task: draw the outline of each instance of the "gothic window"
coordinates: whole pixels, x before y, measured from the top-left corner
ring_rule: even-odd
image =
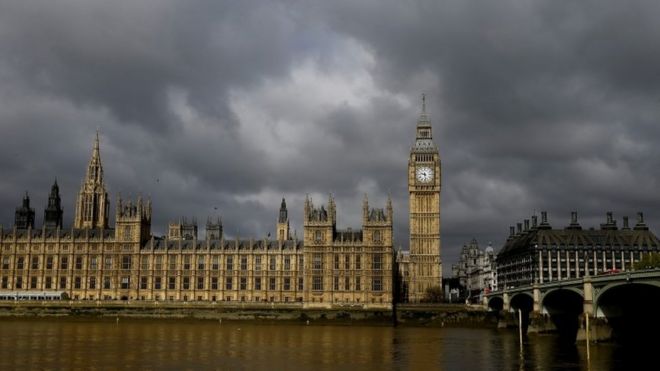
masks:
[[[233,269],[233,257],[229,256],[226,259],[226,270],[228,271],[232,271]]]
[[[218,277],[212,277],[211,280],[211,289],[213,290],[217,290],[218,288]]]
[[[142,256],[141,259],[141,269],[144,270],[148,270],[149,268],[149,257],[147,256]]]
[[[176,277],[169,277],[168,280],[168,289],[172,290],[176,289]]]
[[[61,270],[65,270],[68,269],[68,257],[61,257],[60,262],[60,268]]]
[[[291,262],[291,258],[289,256],[285,256],[284,261],[284,270],[290,270]]]
[[[123,276],[121,279],[121,289],[129,289],[130,287],[130,277],[126,276]]]
[[[283,290],[288,291],[291,289],[290,279],[289,277],[285,277],[283,280]]]
[[[313,269],[316,270],[320,270],[323,268],[322,265],[322,254],[318,253],[315,253],[313,256]]]
[[[131,238],[131,230],[130,226],[125,226],[123,230],[123,239],[126,240],[130,240]]]
[[[240,290],[246,290],[247,288],[247,278],[245,277],[241,277],[240,280]]]
[[[372,280],[372,290],[375,291],[382,291],[382,277],[373,277]]]
[[[271,290],[275,290],[276,288],[276,281],[275,277],[271,277],[269,280],[269,289]]]
[[[360,291],[361,289],[361,279],[360,277],[356,277],[355,284],[355,289],[356,291]]]
[[[226,277],[226,290],[232,290],[232,277]]]
[[[356,270],[360,270],[361,268],[361,257],[360,255],[356,255],[355,260],[355,268]]]
[[[276,258],[275,256],[271,256],[270,259],[269,270],[274,271],[276,268]]]
[[[316,275],[312,277],[313,282],[312,285],[312,289],[315,291],[319,291],[323,290],[323,286],[322,277],[317,275]]]
[[[322,232],[320,230],[316,230],[318,231],[315,231],[315,241],[317,242],[321,242],[322,240]]]
[[[39,258],[35,256],[36,257],[32,257],[31,269],[38,269],[39,265]]]
[[[190,289],[190,277],[186,277],[188,276],[184,277],[183,276],[182,289],[186,290]]]
[[[90,277],[89,280],[89,289],[96,289],[96,277]]]
[[[246,271],[247,269],[248,264],[247,261],[247,257],[242,255],[240,263],[240,267],[241,271]]]
[[[345,277],[345,281],[344,290],[349,291],[350,289],[350,277]]]
[[[17,262],[16,268],[17,270],[21,270],[24,269],[24,257],[18,257]]]
[[[381,270],[382,268],[382,254],[374,254],[373,257],[373,269],[376,270]]]
[[[198,265],[197,269],[200,270],[204,270],[205,268],[205,257],[203,256],[199,256],[198,259]]]
[[[75,269],[77,270],[81,270],[83,265],[82,257],[78,256],[75,260]]]
[[[255,277],[254,285],[254,289],[257,290],[261,290],[261,277]]]
[[[334,276],[334,285],[333,289],[336,291],[340,290],[339,289],[339,278],[338,276]]]
[[[259,255],[255,257],[254,266],[254,270],[256,271],[260,271],[261,269],[261,255],[260,257]]]
[[[98,258],[95,256],[94,256],[90,258],[90,269],[95,270],[97,269],[98,263]]]
[[[67,278],[65,277],[60,277],[60,284],[59,288],[62,289],[66,289],[67,287]]]
[[[108,256],[105,257],[104,265],[104,269],[112,269],[112,257]]]
[[[204,277],[198,277],[197,280],[197,289],[202,290],[204,289]]]
[[[301,291],[304,289],[304,279],[301,277],[299,277],[298,282],[298,290]]]
[[[373,232],[373,240],[376,242],[381,242],[381,231],[377,231],[379,230]]]
[[[214,257],[213,255],[212,265],[212,269],[214,270],[218,270],[219,268],[219,256],[215,255]]]
[[[337,270],[339,269],[339,265],[340,257],[338,254],[335,254],[334,257],[334,269]]]
[[[184,256],[184,260],[183,269],[185,270],[189,270],[191,267],[191,257],[190,255],[186,255]]]
[[[148,277],[141,277],[140,280],[140,289],[145,290],[148,288]]]
[[[127,270],[131,269],[131,256],[125,255],[123,256],[122,257],[122,269]]]
[[[172,271],[175,270],[176,270],[176,256],[172,255],[173,256],[169,256],[168,261],[168,269]]]
[[[349,270],[350,268],[350,255],[346,254],[345,256],[345,260],[344,269]]]
[[[7,270],[9,269],[10,263],[9,257],[5,256],[2,261],[2,269]]]

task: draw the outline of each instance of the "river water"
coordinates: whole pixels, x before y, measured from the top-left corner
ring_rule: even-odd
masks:
[[[521,354],[517,332],[502,330],[451,328],[436,328],[295,324],[265,324],[184,320],[133,320],[95,319],[49,318],[45,319],[0,319],[0,370],[27,369],[65,369],[69,370],[114,369],[148,370],[152,369],[191,370],[211,369],[228,370],[467,370],[609,370],[660,369],[654,356],[649,353],[612,344],[599,344],[590,348],[591,359],[587,362],[585,345],[561,346],[556,336],[531,336],[525,340]]]

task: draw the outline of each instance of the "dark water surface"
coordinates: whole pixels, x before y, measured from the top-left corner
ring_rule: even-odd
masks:
[[[591,348],[591,362],[587,364],[585,345],[561,346],[556,336],[532,336],[526,339],[521,356],[516,332],[482,329],[355,326],[325,326],[289,324],[266,324],[181,320],[119,320],[91,319],[51,318],[47,319],[0,319],[0,370],[49,369],[85,370],[92,369],[124,369],[143,370],[158,369],[280,370],[573,370],[613,370],[660,369],[657,356],[639,349],[608,344],[600,344]]]

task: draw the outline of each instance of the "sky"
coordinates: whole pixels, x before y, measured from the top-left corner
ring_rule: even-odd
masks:
[[[461,247],[475,237],[483,248],[491,241],[496,251],[503,245],[511,225],[548,210],[550,224],[560,229],[569,224],[570,211],[577,211],[583,227],[598,227],[610,210],[617,220],[644,211],[647,223],[657,234],[660,216],[660,2],[636,0],[530,1],[426,0],[279,1],[65,0],[54,1],[4,0],[0,2],[0,224],[10,227],[25,190],[29,192],[40,227],[51,183],[57,178],[63,200],[65,226],[71,226],[76,196],[90,156],[95,132],[99,129],[106,184],[113,207],[120,192],[123,198],[151,197],[154,215],[152,231],[164,235],[168,221],[196,217],[202,230],[208,216],[222,216],[226,235],[261,238],[274,233],[281,197],[287,200],[292,227],[302,237],[302,209],[307,193],[318,205],[334,194],[338,209],[338,228],[360,228],[362,196],[367,193],[372,207],[384,207],[388,194],[393,198],[396,246],[408,249],[407,161],[421,107],[421,93],[427,94],[427,108],[442,161],[442,259],[446,265],[456,262]]]

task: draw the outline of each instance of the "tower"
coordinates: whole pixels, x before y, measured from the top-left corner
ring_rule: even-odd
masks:
[[[108,228],[108,223],[109,200],[103,180],[103,170],[100,157],[98,130],[97,131],[92,154],[80,191],[77,198],[74,225],[75,228]]]
[[[137,243],[142,244],[148,240],[151,236],[151,222],[152,212],[151,201],[149,200],[144,204],[140,196],[135,204],[130,200],[125,202],[118,196],[116,211],[115,228],[115,240],[126,244]]]
[[[290,240],[290,229],[289,224],[288,213],[286,203],[284,198],[282,198],[281,206],[279,212],[279,216],[277,226],[277,240],[281,241]]]
[[[53,229],[62,228],[63,215],[63,211],[61,205],[61,199],[59,193],[59,188],[56,180],[51,188],[51,191],[48,198],[48,203],[46,208],[44,212],[44,227],[48,229]]]
[[[422,95],[422,111],[417,123],[415,143],[410,153],[408,169],[409,211],[410,239],[410,266],[411,276],[409,290],[409,300],[415,302],[423,301],[427,288],[441,289],[442,270],[440,254],[441,250],[440,231],[441,224],[440,215],[441,165],[438,149],[432,138],[432,129],[430,120],[426,112],[425,96]]]
[[[209,217],[206,224],[206,240],[221,240],[223,236],[223,228],[222,221],[220,217],[216,217],[216,220],[214,221]]]
[[[30,199],[28,193],[26,192],[22,202],[22,206],[16,208],[15,217],[15,222],[14,224],[17,229],[23,229],[34,228],[35,212],[33,208],[30,208]]]

